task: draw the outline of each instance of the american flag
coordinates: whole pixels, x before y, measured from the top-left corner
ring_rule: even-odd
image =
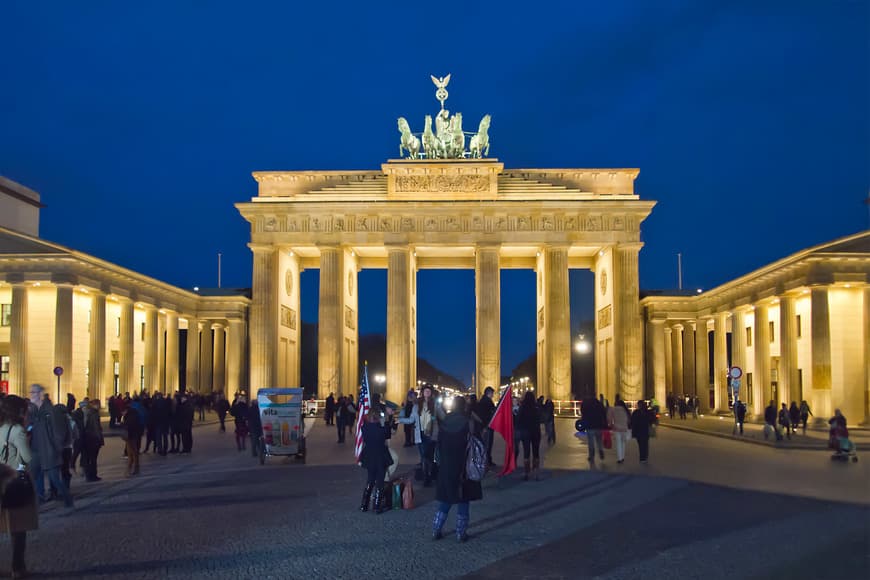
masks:
[[[358,402],[358,411],[355,429],[355,456],[357,463],[360,459],[360,457],[363,447],[362,425],[370,409],[370,405],[369,386],[367,372],[367,362],[364,367],[362,382]]]

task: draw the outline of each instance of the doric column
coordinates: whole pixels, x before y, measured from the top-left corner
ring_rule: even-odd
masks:
[[[738,397],[745,402],[752,402],[748,410],[753,414],[757,414],[755,398],[751,396],[748,383],[747,373],[746,354],[747,345],[746,336],[746,312],[743,308],[732,311],[732,330],[731,334],[732,350],[732,359],[731,366],[737,366],[745,373],[741,379],[741,386],[738,393]],[[760,408],[762,411],[766,403],[763,403]]]
[[[475,288],[476,304],[476,329],[477,385],[499,385],[501,376],[500,361],[500,263],[499,248],[495,246],[478,246],[476,253]]]
[[[664,407],[667,395],[666,365],[665,352],[665,325],[663,320],[653,320],[650,322],[652,335],[651,338],[652,364],[653,370],[652,375],[654,387],[654,395],[662,409]]]
[[[709,368],[709,343],[707,319],[699,319],[696,324],[695,339],[695,391],[700,403],[700,411],[704,413],[709,413],[710,409]]]
[[[22,282],[12,283],[12,303],[11,307],[10,334],[9,393],[27,398],[27,347],[28,325],[28,286]]]
[[[199,392],[209,393],[214,390],[213,358],[214,348],[214,337],[212,331],[212,324],[208,322],[201,322],[199,327],[200,333],[200,379]]]
[[[226,331],[223,324],[215,324],[210,327],[214,330],[213,377],[213,390],[225,392],[226,382],[226,355],[225,351],[226,345]]]
[[[152,390],[165,392],[166,378],[166,357],[165,346],[166,320],[165,311],[159,310],[157,318],[157,381]]]
[[[571,381],[571,348],[569,291],[567,247],[560,247],[549,246],[544,249],[545,287],[544,300],[545,326],[546,334],[545,343],[547,376],[543,382],[540,376],[537,380],[546,386],[546,396],[554,400],[572,400]]]
[[[318,398],[325,399],[330,392],[357,395],[353,385],[341,385],[343,322],[342,301],[343,294],[342,279],[342,249],[337,247],[320,247],[320,279],[318,333]]]
[[[245,343],[244,320],[230,319],[229,324],[227,342],[227,370],[226,393],[236,393],[245,386],[244,377],[244,367],[243,363],[245,348]]]
[[[664,338],[665,375],[666,389],[666,394],[675,394],[673,366],[673,330],[665,321],[663,330]]]
[[[684,325],[683,340],[683,386],[684,392],[693,396],[698,395],[698,390],[696,385],[695,360],[696,356],[695,351],[696,321],[687,321]]]
[[[158,388],[158,336],[157,309],[149,305],[145,307],[145,330],[144,353],[144,387],[146,391],[151,392]]]
[[[411,289],[412,263],[411,250],[406,246],[388,246],[387,329],[386,378],[387,398],[393,401],[402,401],[404,395],[417,378],[411,376]]]
[[[672,327],[672,341],[671,345],[672,357],[672,372],[673,376],[672,389],[674,393],[678,396],[685,394],[684,388],[683,377],[683,326],[680,324],[674,324]]]
[[[829,312],[828,288],[819,286],[811,288],[811,347],[812,369],[812,387],[814,401],[809,401],[814,413],[820,417],[830,416],[833,412],[831,401],[832,378],[831,369],[830,322]]]
[[[754,345],[754,383],[753,387],[754,409],[761,405],[758,411],[763,413],[763,410],[771,399],[770,345],[769,318],[769,307],[765,304],[756,304],[754,312]]]
[[[277,325],[278,321],[277,304],[277,249],[270,245],[256,245],[250,244],[254,255],[253,264],[252,299],[250,325],[250,385],[251,389],[273,386],[277,378]],[[319,328],[322,332],[322,319]]]
[[[168,312],[165,316],[166,339],[165,356],[165,371],[166,375],[165,386],[165,392],[171,394],[178,390],[180,385],[179,374],[179,340],[178,317],[177,313],[173,312]]]
[[[105,402],[107,396],[106,385],[106,296],[102,291],[92,291],[90,325],[88,384],[87,394],[89,398],[95,398]]]
[[[134,306],[132,301],[128,298],[119,297],[120,311],[119,361],[120,365],[119,389],[122,394],[128,392],[132,394],[138,391],[138,383],[134,361]]]
[[[724,312],[718,312],[714,318],[714,354],[713,358],[714,364],[713,374],[714,382],[714,397],[715,411],[722,413],[727,413],[729,409],[728,403],[729,399],[727,390],[728,386],[726,373],[728,365],[727,350],[727,320],[728,314]]]
[[[780,364],[778,380],[778,389],[781,402],[789,403],[797,398],[798,382],[798,365],[796,300],[794,296],[786,295],[780,298]]]
[[[613,261],[614,283],[613,288],[614,310],[614,339],[616,359],[617,390],[625,400],[637,400],[643,398],[643,351],[642,322],[640,314],[638,256],[642,244],[620,244],[613,249]],[[565,287],[567,293],[567,267]]]
[[[863,294],[863,302],[864,356],[864,419],[860,422],[865,425],[870,419],[870,286],[865,286]]]
[[[199,372],[200,362],[200,323],[194,316],[187,316],[187,323],[188,321],[186,356],[186,383],[185,390],[191,392],[200,392],[200,376]]]
[[[66,393],[71,391],[73,373],[72,365],[73,319],[73,288],[71,284],[65,283],[56,283],[55,335],[54,340],[54,365],[62,367],[64,372],[60,379],[60,392],[57,392],[57,386],[53,385],[48,389],[53,399],[57,397],[56,403],[66,402]]]

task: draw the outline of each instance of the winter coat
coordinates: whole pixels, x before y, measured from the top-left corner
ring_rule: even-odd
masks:
[[[67,446],[71,436],[68,421],[64,413],[46,400],[39,408],[32,404],[30,406],[32,429],[31,449],[34,456],[34,461],[39,463],[43,469],[47,469],[61,466],[63,449]]]
[[[126,430],[128,439],[132,439],[134,440],[141,437],[144,432],[144,426],[142,422],[140,413],[132,406],[125,412],[123,419],[123,425]]]
[[[535,431],[540,432],[541,415],[537,406],[533,406],[529,407],[521,405],[517,414],[515,424],[516,429],[521,432],[521,437],[530,437],[534,438]]]
[[[495,405],[491,398],[484,396],[477,402],[474,411],[481,420],[482,425],[488,428],[490,422],[495,412]]]
[[[230,404],[226,399],[222,399],[216,404],[215,409],[220,417],[225,417],[227,412],[230,410]]]
[[[84,412],[84,421],[83,438],[85,445],[94,448],[98,448],[104,445],[104,440],[102,431],[102,427],[98,411],[92,408],[87,408]]]
[[[769,404],[764,411],[764,415],[765,423],[775,427],[776,424],[777,412],[775,407]]]
[[[365,421],[362,426],[363,441],[364,445],[360,456],[360,460],[363,466],[368,469],[382,469],[386,470],[393,462],[386,443],[389,426],[383,426],[378,422],[371,422]]]
[[[621,405],[615,405],[607,409],[607,418],[608,424],[613,431],[620,432],[626,432],[629,430],[630,418],[629,414],[626,408]]]
[[[479,500],[483,498],[481,482],[466,479],[466,453],[469,434],[468,418],[459,413],[448,413],[440,422],[439,428],[438,449],[439,453],[436,492],[436,497],[438,501],[451,504]]]
[[[582,419],[588,430],[599,430],[607,428],[607,421],[606,412],[603,404],[597,398],[588,398],[582,402],[581,409]]]
[[[19,475],[15,470],[20,463],[28,464],[31,460],[31,453],[27,441],[27,436],[23,427],[17,424],[7,424],[0,426],[0,469],[0,495],[4,492],[7,483]],[[33,495],[33,502],[19,508],[9,509],[0,506],[0,533],[21,532],[38,529],[38,511],[36,494]],[[7,434],[9,435],[9,452],[7,460],[5,451]]]
[[[248,424],[251,435],[255,437],[261,437],[263,434],[262,424],[260,414],[259,406],[253,402],[248,409]]]
[[[397,419],[399,423],[413,425],[414,431],[414,438],[415,444],[422,444],[422,428],[421,419],[419,411],[419,406],[415,404],[410,417],[401,418]],[[433,415],[431,419],[430,435],[429,436],[430,440],[436,441],[438,439],[439,427],[436,417]]]
[[[635,439],[648,439],[650,435],[650,420],[648,412],[644,410],[638,409],[631,414],[631,427],[632,437]]]

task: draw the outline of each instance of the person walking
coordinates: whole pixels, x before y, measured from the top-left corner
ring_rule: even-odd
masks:
[[[188,454],[192,452],[192,446],[193,442],[192,435],[192,429],[194,418],[194,409],[187,395],[183,394],[180,398],[177,410],[179,417],[180,436],[182,447],[179,453]]]
[[[0,487],[5,491],[9,482],[21,477],[21,473],[32,460],[32,454],[27,441],[27,436],[24,426],[28,409],[27,401],[14,395],[9,395],[0,400],[0,436],[2,471],[0,475]],[[0,531],[10,534],[12,555],[11,570],[11,578],[24,578],[27,574],[25,558],[27,532],[38,529],[38,510],[35,493],[27,500],[16,506],[0,504]]]
[[[532,391],[527,391],[520,405],[516,419],[516,426],[520,434],[520,439],[523,449],[524,480],[528,481],[531,469],[534,479],[539,480],[538,472],[540,464],[540,442],[541,438],[540,423],[540,412]],[[530,464],[530,450],[533,463]]]
[[[249,409],[246,400],[246,396],[239,396],[234,402],[229,412],[233,416],[235,424],[235,436],[238,452],[246,450],[246,442],[249,434],[248,419],[248,413]]]
[[[445,415],[439,410],[437,447],[439,454],[439,466],[437,478],[436,497],[438,508],[434,516],[432,526],[433,539],[438,540],[443,537],[442,530],[453,504],[458,506],[455,530],[455,535],[458,542],[464,542],[469,539],[468,530],[470,518],[470,502],[483,499],[481,482],[468,479],[466,472],[467,450],[469,434],[469,422],[465,412],[466,403],[463,397],[455,397],[453,401],[453,409]]]
[[[261,441],[263,434],[262,423],[257,398],[253,398],[248,409],[248,426],[251,443],[251,452],[254,457],[258,456],[260,449]]]
[[[792,401],[790,406],[788,410],[789,414],[790,424],[792,433],[796,434],[797,428],[800,422],[800,410],[795,401]]]
[[[46,476],[63,499],[65,507],[70,508],[74,506],[73,499],[68,488],[60,476],[60,468],[63,463],[63,450],[71,436],[67,420],[52,404],[49,397],[44,394],[44,388],[38,384],[32,384],[29,389],[31,404],[29,408],[31,427],[31,448],[32,452],[31,469],[40,501],[47,501],[44,481]]]
[[[73,447],[71,461],[71,468],[74,473],[77,473],[77,465],[80,465],[79,461],[82,455],[84,444],[84,416],[85,410],[89,404],[89,399],[86,397],[78,403],[78,408],[72,412],[71,417],[75,423],[78,436],[73,438]]]
[[[127,476],[130,477],[139,474],[139,458],[141,439],[144,431],[144,427],[140,413],[135,406],[131,404],[127,409],[122,419],[122,426],[126,431],[127,472]]]
[[[545,431],[547,435],[547,441],[550,446],[555,445],[556,441],[555,418],[555,406],[551,399],[546,399],[543,409],[545,427]]]
[[[225,422],[227,414],[231,408],[229,403],[225,397],[219,394],[219,399],[215,405],[215,409],[217,413],[220,425],[219,430],[222,433],[226,431],[225,426]]]
[[[348,432],[352,435],[354,435],[354,431],[356,419],[356,415],[358,411],[358,407],[355,404],[353,394],[348,394],[345,402],[346,418],[345,426]]]
[[[594,393],[583,401],[581,407],[582,420],[586,427],[588,451],[588,461],[594,464],[596,445],[597,445],[600,459],[604,460],[604,452],[602,440],[602,430],[607,429],[607,423],[606,412],[604,406]]]
[[[371,497],[374,491],[374,513],[379,514],[384,511],[384,504],[385,494],[391,491],[384,486],[384,481],[388,467],[394,463],[386,442],[390,434],[390,423],[382,423],[381,409],[373,405],[365,417],[362,427],[363,447],[360,457],[361,464],[367,471],[367,479],[359,509],[364,512],[368,511]]]
[[[163,396],[159,391],[155,396],[152,402],[152,406],[150,415],[154,423],[155,437],[155,451],[162,456],[167,456],[169,445],[170,417],[171,403],[169,398]]]
[[[802,400],[799,410],[800,414],[800,420],[802,424],[802,431],[803,435],[807,435],[806,434],[807,425],[809,416],[813,415],[808,404],[806,400]]]
[[[644,464],[648,463],[650,430],[651,421],[647,407],[646,402],[642,400],[638,402],[638,407],[630,416],[631,434],[638,444],[640,463]]]
[[[747,409],[745,403],[738,399],[735,404],[734,408],[735,418],[735,431],[739,428],[739,434],[742,435],[744,434],[744,426]]]
[[[616,452],[618,464],[623,464],[625,456],[625,447],[630,437],[630,415],[625,403],[618,394],[615,399],[614,405],[607,409],[607,423],[612,432],[612,436]]]
[[[336,403],[334,393],[330,392],[328,396],[325,401],[324,413],[324,417],[326,425],[333,425],[336,408]]]
[[[774,401],[772,399],[764,411],[764,419],[765,423],[764,428],[764,438],[767,440],[771,431],[775,434],[775,441],[781,441],[782,437],[777,427],[777,413]]]
[[[782,403],[781,408],[778,414],[778,420],[779,424],[783,429],[786,435],[789,440],[791,439],[791,428],[789,411],[787,407],[786,403]]]
[[[82,467],[87,482],[96,482],[101,480],[97,472],[97,461],[100,448],[104,445],[104,441],[99,410],[100,403],[99,399],[94,399],[89,402],[88,406],[84,410],[84,424],[82,450]]]
[[[495,465],[492,459],[492,449],[494,438],[494,433],[489,426],[491,420],[495,412],[495,403],[493,402],[494,390],[492,386],[487,386],[481,398],[477,403],[475,410],[475,414],[479,417],[481,424],[481,437],[486,446],[487,456],[490,466]]]

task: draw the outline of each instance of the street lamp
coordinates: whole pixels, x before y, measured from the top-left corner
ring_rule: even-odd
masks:
[[[585,335],[580,333],[578,339],[575,343],[575,349],[578,353],[582,354],[586,354],[590,352],[591,346],[589,342],[585,340]]]
[[[374,377],[374,381],[380,385],[385,383],[386,378],[384,374],[375,374]]]

